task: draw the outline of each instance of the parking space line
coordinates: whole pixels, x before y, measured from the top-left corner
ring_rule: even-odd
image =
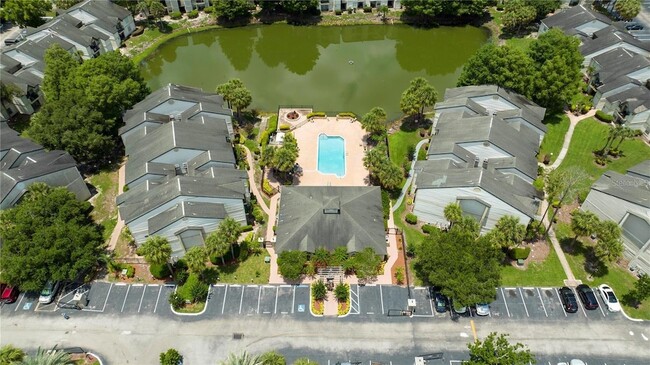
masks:
[[[258,299],[257,312],[255,313],[259,314],[260,304],[262,288],[260,285],[258,293]]]
[[[503,288],[500,288],[500,289],[505,306],[508,316],[509,317],[511,317],[507,303],[507,301],[504,293]]]
[[[227,295],[228,285],[226,285],[224,295],[222,307],[222,312],[221,312],[223,315],[225,308],[225,304]]]
[[[295,303],[295,295],[296,287],[294,284],[293,288],[293,292],[292,307],[291,311],[292,315],[294,313]]]
[[[20,304],[25,295],[25,292],[23,292],[19,295],[21,295],[19,300],[14,310],[15,313],[20,307]]]
[[[381,305],[382,315],[384,315],[384,305],[383,300],[382,285],[379,285],[380,295],[380,299]]]
[[[127,286],[127,290],[123,303],[121,310],[122,313],[127,299],[128,298],[128,294],[131,286]]]
[[[111,286],[110,286],[107,294],[106,297],[104,305],[101,311],[102,312],[104,312],[105,309],[107,304],[108,299],[110,295],[110,293],[112,289],[113,283],[111,283]]]
[[[433,307],[433,301],[430,297],[428,300],[430,305],[431,313],[433,314],[435,313]]]
[[[544,304],[543,301],[540,290],[539,291],[539,286],[537,289],[536,287],[539,297],[541,303],[546,316],[547,318],[548,316],[548,314]]]
[[[154,309],[153,313],[156,313],[157,307],[161,293],[162,289],[162,286],[159,286],[159,293],[158,293]]]
[[[581,308],[584,315],[587,319],[587,315],[585,310],[582,304],[582,302],[578,297],[577,293],[574,288],[571,288],[571,289],[574,294],[576,298],[576,303],[577,301],[580,308]]]
[[[520,295],[521,299],[525,309],[527,316],[528,318],[529,316],[529,312],[528,312],[526,304],[524,300],[523,294],[521,288],[521,287],[518,288]]]
[[[279,288],[280,287],[276,286],[276,292],[274,308],[274,314],[277,314],[277,308],[278,298]]]
[[[567,313],[564,307],[564,305],[562,301],[558,290],[556,289],[555,291],[558,297],[558,301],[559,300],[563,311],[565,315],[565,317],[567,317]]]
[[[126,286],[127,284],[123,282],[118,282],[114,284],[117,286]]]
[[[138,313],[140,313],[141,309],[141,307],[144,296],[146,289],[147,286],[145,286],[143,287],[143,291],[141,297],[141,298],[138,309]]]
[[[601,312],[604,317],[607,317],[607,315],[604,311],[603,309],[604,301],[602,306],[601,303],[602,298],[599,299],[600,294],[599,291],[595,292],[594,291],[594,296],[595,296],[597,301],[599,304],[598,306]],[[593,292],[593,287],[592,290]],[[597,290],[599,289],[595,289]]]
[[[245,288],[245,286],[242,286],[242,290],[241,294],[240,299],[239,314],[241,314],[242,305],[243,303],[243,299]]]

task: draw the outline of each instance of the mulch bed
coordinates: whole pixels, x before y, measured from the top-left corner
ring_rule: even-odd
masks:
[[[404,247],[401,236],[397,235],[396,238],[397,243],[398,255],[397,259],[393,266],[392,265],[391,272],[392,284],[399,285],[405,285],[405,282],[398,284],[396,278],[397,268],[402,268],[404,275],[404,281],[406,280],[405,277],[406,273],[404,256],[405,250],[404,252]]]

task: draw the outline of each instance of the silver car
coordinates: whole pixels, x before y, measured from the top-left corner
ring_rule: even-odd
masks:
[[[58,291],[60,286],[60,282],[58,281],[52,282],[54,281],[49,280],[45,285],[40,294],[39,299],[39,303],[46,304],[51,303],[54,299]]]
[[[480,303],[476,305],[476,314],[480,316],[486,316],[490,315],[490,308],[488,304],[486,303]]]

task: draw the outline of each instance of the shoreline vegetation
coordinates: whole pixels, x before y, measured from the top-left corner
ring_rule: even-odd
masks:
[[[228,29],[240,27],[260,26],[278,24],[292,24],[288,20],[281,17],[272,18],[260,17],[262,18],[253,17],[250,22],[243,25],[230,26],[229,24],[219,24],[212,14],[201,13],[199,17],[195,19],[183,18],[179,20],[172,20],[168,15],[162,19],[164,26],[160,27],[155,22],[138,21],[138,27],[144,27],[144,31],[136,37],[132,36],[125,41],[125,45],[122,49],[122,53],[131,58],[134,63],[138,66],[154,54],[163,45],[167,42],[181,36],[219,29]],[[303,24],[297,26],[314,26],[325,27],[371,25],[407,25],[413,27],[421,27],[409,21],[405,21],[402,10],[393,10],[389,11],[385,20],[383,20],[380,13],[375,10],[373,13],[357,12],[350,14],[346,12],[340,15],[336,15],[332,12],[323,13],[318,16],[312,16]],[[427,27],[432,29],[440,26],[471,26],[482,28],[487,32],[489,41],[496,42],[501,33],[499,25],[495,22],[491,10],[483,17],[471,22],[460,24],[437,24]]]

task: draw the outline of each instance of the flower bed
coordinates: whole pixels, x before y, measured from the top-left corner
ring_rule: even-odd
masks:
[[[322,316],[324,313],[324,302],[321,300],[316,300],[312,298],[311,301],[311,309],[313,314],[316,315]]]

